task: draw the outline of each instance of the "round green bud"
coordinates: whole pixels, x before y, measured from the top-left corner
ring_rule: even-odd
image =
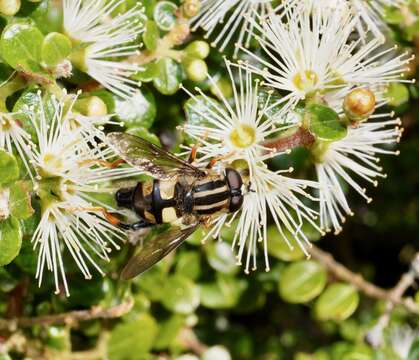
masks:
[[[208,70],[207,64],[203,60],[199,59],[194,59],[188,62],[187,63],[185,69],[187,75],[189,79],[195,82],[200,82],[205,80],[207,76]]]
[[[201,8],[201,1],[199,0],[184,0],[182,6],[182,11],[184,16],[188,18],[191,18],[197,15],[198,15],[199,12]]]
[[[219,98],[230,98],[233,94],[233,90],[230,81],[224,78],[220,77],[216,80],[216,81],[215,85],[211,85],[210,90],[213,95]]]
[[[204,41],[198,40],[191,43],[186,47],[185,51],[188,56],[201,59],[205,59],[209,55],[210,51],[210,47],[208,43]]]
[[[358,88],[351,91],[346,95],[343,106],[345,113],[349,120],[355,122],[365,121],[374,113],[376,104],[376,98],[374,94],[371,90],[363,88]]]
[[[103,116],[107,115],[107,107],[105,103],[100,97],[96,96],[90,96],[92,97],[88,97],[77,100],[75,105],[74,108],[82,114],[88,116]]]
[[[21,0],[0,0],[0,13],[7,16],[12,16],[16,14],[20,9],[21,5]]]

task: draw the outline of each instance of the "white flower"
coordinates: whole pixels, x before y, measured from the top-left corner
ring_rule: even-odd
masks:
[[[285,127],[276,126],[270,117],[264,118],[265,110],[269,104],[270,94],[261,106],[259,99],[259,88],[258,81],[253,82],[252,74],[246,69],[237,68],[236,74],[232,70],[233,65],[226,59],[226,66],[230,77],[234,98],[232,105],[223,95],[215,80],[210,76],[208,77],[211,84],[215,89],[223,104],[221,104],[208,97],[200,89],[196,88],[200,96],[196,96],[185,90],[198,106],[194,106],[194,110],[200,117],[204,118],[208,126],[187,122],[183,128],[188,135],[196,139],[200,145],[197,150],[203,155],[199,158],[201,162],[216,158],[226,158],[230,161],[244,159],[250,164],[254,164],[273,156],[263,144],[269,137],[283,131]],[[234,83],[236,78],[239,84]]]
[[[419,329],[414,330],[408,326],[399,326],[392,329],[390,333],[390,341],[393,351],[403,360],[407,360],[409,353],[411,347],[415,341],[419,341]]]
[[[226,65],[231,79],[233,94],[231,103],[223,97],[219,88],[217,91],[222,99],[222,105],[216,103],[200,91],[201,98],[189,94],[199,105],[194,107],[195,112],[206,120],[206,124],[187,123],[184,127],[185,133],[199,141],[198,153],[203,155],[197,160],[201,164],[215,158],[221,158],[224,164],[230,164],[236,161],[245,161],[247,170],[242,174],[248,188],[241,211],[232,215],[226,214],[215,219],[206,238],[212,237],[217,238],[224,225],[231,225],[232,221],[238,219],[233,246],[238,249],[237,255],[238,263],[245,262],[245,272],[256,268],[256,258],[258,243],[263,244],[266,270],[269,270],[267,229],[269,216],[273,219],[277,229],[291,248],[296,243],[309,255],[305,249],[309,241],[302,231],[303,224],[307,222],[320,231],[314,221],[317,213],[303,203],[298,196],[310,198],[304,189],[308,186],[315,186],[314,182],[293,179],[280,174],[289,173],[292,169],[274,172],[268,169],[263,160],[285,153],[273,153],[264,146],[264,141],[273,135],[278,135],[283,128],[276,127],[270,117],[264,117],[266,108],[270,100],[269,95],[264,104],[260,105],[258,82],[253,83],[251,73],[240,68],[234,73],[231,65],[227,60]],[[217,88],[215,81],[210,77],[211,84]]]
[[[330,144],[317,160],[316,169],[319,184],[320,210],[320,226],[328,230],[331,225],[337,234],[342,230],[341,223],[345,221],[345,216],[353,214],[347,201],[342,182],[347,184],[351,188],[355,190],[369,202],[373,200],[366,195],[366,189],[360,186],[357,178],[361,178],[375,186],[379,185],[376,179],[386,177],[381,166],[378,165],[379,159],[377,155],[382,154],[392,154],[397,155],[398,151],[389,150],[386,145],[393,144],[399,141],[402,131],[399,127],[401,123],[399,119],[384,121],[372,121],[360,124],[356,128],[349,127],[347,136],[343,139]]]
[[[25,116],[21,113],[0,113],[0,148],[1,148],[12,154],[15,148],[23,162],[27,170],[29,175],[31,175],[30,167],[27,155],[29,151],[28,149],[28,145],[31,141],[30,139],[30,135],[23,129],[19,120],[19,116]]]
[[[220,43],[220,51],[223,51],[234,37],[236,45],[244,46],[248,46],[254,35],[254,27],[250,19],[254,18],[257,14],[263,16],[272,10],[271,0],[203,0],[201,11],[192,21],[193,25],[192,30],[194,31],[201,27],[206,31],[206,38],[214,35],[213,46],[218,46]],[[217,32],[218,25],[221,30]],[[234,55],[238,54],[236,49]]]
[[[374,39],[366,43],[359,41],[349,41],[352,30],[356,23],[356,18],[350,13],[344,10],[336,9],[325,14],[315,13],[311,15],[294,8],[288,15],[288,23],[283,23],[280,17],[270,13],[264,20],[262,25],[254,24],[265,35],[258,38],[262,48],[269,58],[267,60],[243,47],[243,50],[258,62],[258,66],[248,65],[255,73],[264,77],[264,84],[286,93],[275,105],[283,104],[284,109],[292,109],[299,101],[318,93],[323,94],[334,93],[334,100],[344,100],[335,98],[346,93],[340,89],[349,89],[358,86],[376,86],[400,80],[400,76],[410,59],[405,54],[392,56],[388,60],[388,55],[392,53],[394,49],[381,49],[380,40]]]
[[[130,79],[131,75],[141,70],[139,66],[121,60],[138,52],[138,46],[134,42],[143,30],[143,24],[144,17],[143,10],[137,5],[125,13],[112,18],[111,13],[124,1],[120,0],[63,0],[64,27],[66,34],[81,48],[77,65],[105,87],[117,95],[127,99],[134,94],[137,82]]]
[[[274,11],[288,10],[291,7],[296,5],[304,8],[307,10],[319,11],[324,13],[337,8],[343,8],[345,7],[350,10],[353,14],[357,16],[355,27],[360,37],[365,40],[370,31],[378,40],[383,41],[385,40],[384,31],[386,26],[383,20],[383,15],[386,7],[399,7],[407,3],[405,0],[320,0],[322,1],[314,0],[286,0],[279,5]]]
[[[39,95],[39,110],[30,114],[31,121],[36,133],[38,144],[30,147],[30,161],[36,174],[34,187],[40,199],[42,215],[40,222],[32,238],[34,248],[38,250],[38,263],[36,276],[41,286],[45,268],[54,274],[56,293],[60,293],[60,283],[62,282],[66,295],[70,295],[66,278],[63,253],[69,253],[87,280],[92,277],[88,263],[103,274],[95,258],[107,260],[111,247],[118,248],[116,241],[124,238],[124,232],[109,223],[102,213],[102,209],[113,210],[93,198],[92,193],[110,193],[113,189],[103,187],[109,180],[122,178],[131,174],[133,169],[108,169],[103,162],[113,156],[111,150],[93,146],[92,139],[97,133],[88,134],[87,127],[78,127],[69,132],[69,122],[73,122],[72,104],[59,102],[52,97],[49,109],[55,109],[52,116],[46,110]]]

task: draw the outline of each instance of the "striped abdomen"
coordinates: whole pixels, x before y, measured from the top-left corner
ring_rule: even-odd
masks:
[[[198,181],[194,184],[192,192],[193,200],[193,212],[199,215],[210,215],[229,208],[230,196],[230,190],[225,179],[220,177],[218,180],[210,179],[203,179]]]

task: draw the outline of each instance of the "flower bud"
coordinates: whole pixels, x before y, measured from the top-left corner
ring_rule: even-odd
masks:
[[[188,18],[191,18],[197,15],[198,15],[199,12],[201,7],[201,1],[199,0],[184,0],[182,6],[183,15]]]
[[[350,121],[355,122],[360,122],[365,121],[374,113],[376,104],[376,99],[374,94],[371,90],[363,88],[358,88],[349,92],[345,97],[343,107],[346,115]]]
[[[198,59],[194,59],[192,60],[187,62],[187,64],[185,68],[185,70],[189,79],[195,82],[200,82],[205,80],[207,76],[208,70],[207,65],[204,60]]]
[[[204,59],[209,55],[210,51],[210,47],[208,43],[204,41],[199,40],[193,42],[187,46],[185,50],[187,55],[190,57],[198,58],[200,59]]]
[[[11,16],[15,15],[20,9],[21,5],[21,0],[0,0],[0,12],[2,15]]]
[[[88,97],[77,100],[74,106],[74,109],[78,111],[82,114],[88,116],[103,116],[107,115],[107,107],[103,100],[99,97],[95,96],[92,96]]]

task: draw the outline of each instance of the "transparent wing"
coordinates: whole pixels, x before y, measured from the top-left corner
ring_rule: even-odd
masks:
[[[142,171],[148,173],[154,177],[162,179],[171,177],[176,174],[190,174],[197,177],[205,176],[205,172],[202,171],[172,154],[153,144],[139,137],[124,133],[115,132],[107,135],[108,142],[126,162]]]
[[[121,272],[121,278],[126,280],[134,277],[142,273],[165,257],[185,241],[197,228],[198,224],[182,229],[176,226],[173,226],[163,233],[154,235],[151,239],[146,240],[143,246],[139,248],[139,252],[131,258]]]

